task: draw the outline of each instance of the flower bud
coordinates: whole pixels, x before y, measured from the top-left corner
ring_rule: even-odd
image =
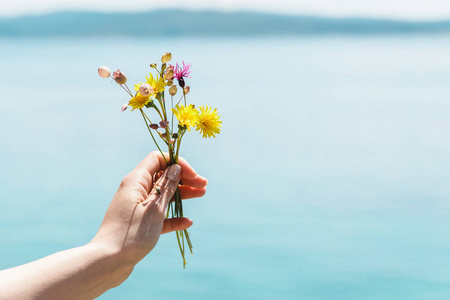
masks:
[[[166,86],[170,86],[169,87],[173,85],[173,81],[169,80],[168,82],[167,80]]]
[[[181,76],[178,80],[179,86],[182,88],[186,87],[185,86],[185,82],[183,78]]]
[[[158,124],[153,124],[155,123],[149,125],[150,128],[155,130],[159,128]]]
[[[150,66],[152,68],[156,68],[157,66],[157,64],[155,63],[151,63]]]
[[[123,104],[121,109],[123,113],[128,107],[128,103],[124,103],[126,104]]]
[[[159,135],[161,136],[161,137],[165,139],[167,136],[167,134],[165,133],[163,133]]]
[[[184,94],[187,95],[190,91],[190,86],[186,86],[183,91],[184,91]]]
[[[139,93],[143,96],[148,96],[152,94],[153,92],[153,87],[148,84],[145,83],[143,84],[139,87]]]
[[[148,108],[156,106],[154,104],[154,102],[151,98],[150,101],[144,106]]]
[[[164,129],[168,127],[169,122],[167,121],[161,121],[159,124],[160,127]]]
[[[170,95],[172,96],[176,95],[177,91],[177,87],[176,85],[172,85],[169,90]]]
[[[164,74],[164,78],[167,80],[173,80],[174,75],[174,71],[172,67],[169,66],[166,70]]]
[[[107,78],[109,77],[111,73],[109,68],[105,66],[102,66],[98,68],[98,72],[99,76],[103,78]]]
[[[118,69],[118,70],[113,73],[113,78],[116,82],[117,83],[121,85],[126,83],[127,79],[126,75]]]
[[[172,139],[170,140],[169,141],[170,144],[174,144],[175,141]]]
[[[178,138],[178,134],[177,133],[173,133],[172,137],[175,139]]]
[[[172,58],[172,54],[169,52],[165,52],[167,53],[164,53],[161,59],[162,62],[165,63],[169,62]]]

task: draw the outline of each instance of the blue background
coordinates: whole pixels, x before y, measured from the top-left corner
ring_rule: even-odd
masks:
[[[450,274],[447,262],[450,249],[449,187],[450,171],[449,113],[450,43],[447,36],[415,36],[265,38],[172,39],[8,39],[0,40],[0,208],[0,269],[16,266],[65,249],[85,244],[94,236],[120,181],[154,147],[139,113],[119,110],[128,97],[115,83],[98,77],[96,67],[103,65],[124,70],[131,85],[144,80],[151,62],[158,62],[162,53],[171,51],[175,60],[192,63],[190,102],[200,105],[207,104],[218,108],[223,122],[223,132],[215,139],[203,139],[195,132],[185,137],[182,154],[200,174],[210,179],[206,197],[185,201],[185,214],[195,220],[191,231],[194,250],[184,271],[174,233],[163,236],[154,251],[138,265],[129,279],[121,286],[105,293],[100,299],[202,299],[211,297],[221,299],[448,299]]]

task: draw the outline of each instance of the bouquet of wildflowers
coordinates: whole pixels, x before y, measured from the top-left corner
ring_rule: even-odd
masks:
[[[185,134],[194,128],[201,133],[204,138],[214,137],[220,133],[221,123],[217,110],[207,106],[200,106],[199,110],[192,104],[188,104],[187,97],[191,88],[186,84],[185,79],[189,78],[191,65],[181,64],[172,65],[167,63],[172,59],[171,53],[165,53],[161,59],[162,65],[158,68],[156,63],[150,64],[151,69],[155,69],[155,74],[149,73],[145,82],[136,84],[132,92],[127,85],[127,77],[122,71],[118,70],[111,75],[110,69],[104,66],[98,68],[99,75],[103,78],[111,77],[130,97],[129,101],[122,106],[122,112],[131,106],[131,111],[138,110],[142,117],[154,143],[166,161],[167,165],[177,164],[182,140]],[[179,187],[168,207],[167,217],[183,217],[183,210]],[[186,242],[192,255],[192,245],[188,231],[175,231],[183,262],[183,268],[186,264],[185,253],[185,244]],[[165,146],[169,155],[168,161],[163,153],[158,141]],[[174,127],[174,116],[178,124]],[[181,93],[177,90],[180,86]]]

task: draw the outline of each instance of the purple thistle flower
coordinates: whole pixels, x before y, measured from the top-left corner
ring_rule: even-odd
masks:
[[[186,65],[184,61],[183,62],[183,67],[181,67],[177,62],[176,66],[171,65],[171,66],[174,71],[174,78],[176,78],[178,80],[182,79],[184,77],[189,78],[191,64]]]

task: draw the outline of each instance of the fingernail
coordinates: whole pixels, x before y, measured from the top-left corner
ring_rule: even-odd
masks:
[[[181,172],[181,168],[178,164],[170,166],[167,172],[167,176],[169,179],[169,180],[178,182],[180,178]]]

